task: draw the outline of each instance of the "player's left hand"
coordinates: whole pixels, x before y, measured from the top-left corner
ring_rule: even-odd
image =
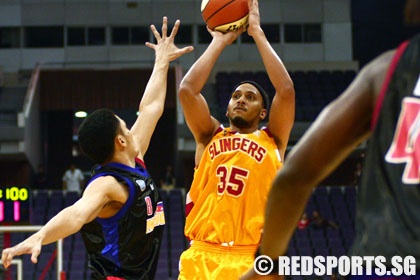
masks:
[[[2,252],[2,262],[4,267],[7,268],[11,265],[13,257],[25,254],[30,254],[31,256],[31,260],[33,263],[37,263],[37,259],[41,252],[42,243],[40,238],[35,234],[18,244],[17,245],[10,248],[4,249]]]
[[[249,14],[248,21],[248,25],[247,29],[248,35],[252,37],[261,31],[260,21],[260,17],[258,0],[248,0]]]
[[[174,40],[177,33],[181,22],[177,19],[169,36],[167,35],[167,31],[168,27],[167,24],[168,20],[167,17],[163,17],[161,35],[157,30],[154,24],[150,26],[151,30],[156,38],[157,44],[149,43],[151,42],[146,42],[146,46],[155,50],[157,60],[161,59],[168,59],[168,61],[172,61],[176,59],[186,53],[193,51],[193,46],[188,46],[183,48],[179,48],[174,44]]]

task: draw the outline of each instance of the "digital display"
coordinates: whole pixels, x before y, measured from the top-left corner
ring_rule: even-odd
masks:
[[[30,220],[31,190],[26,187],[20,187],[14,186],[8,187],[0,186],[0,224],[29,224]]]

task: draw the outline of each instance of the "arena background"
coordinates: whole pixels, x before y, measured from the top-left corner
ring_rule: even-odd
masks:
[[[134,121],[137,105],[150,74],[154,52],[144,46],[144,42],[154,39],[148,28],[151,23],[160,26],[162,16],[166,15],[172,24],[176,18],[182,21],[177,41],[178,46],[194,45],[195,51],[172,64],[169,75],[168,92],[164,115],[160,120],[145,160],[152,175],[158,182],[163,178],[166,166],[174,165],[177,189],[184,195],[192,179],[194,142],[184,122],[176,98],[177,85],[185,72],[204,50],[210,38],[203,24],[200,13],[200,1],[174,0],[1,0],[0,8],[0,186],[28,186],[36,196],[40,188],[32,183],[39,164],[45,165],[47,173],[48,190],[61,191],[61,176],[72,161],[88,175],[92,164],[78,152],[76,133],[81,120],[73,116],[77,110],[91,111],[100,107],[111,107],[129,123]],[[260,0],[261,21],[273,46],[285,63],[295,82],[297,103],[297,115],[289,147],[293,146],[320,110],[348,84],[361,67],[383,51],[395,47],[418,30],[404,27],[402,23],[404,0]],[[230,89],[226,81],[248,77],[265,80],[260,58],[246,33],[238,41],[224,52],[214,70],[204,92],[215,115],[222,118],[225,108],[224,102]],[[357,184],[356,167],[363,159],[364,143],[321,185],[328,186],[345,186]],[[341,79],[328,86],[322,76],[328,80]],[[325,93],[327,88],[331,92],[327,98]],[[32,215],[39,215],[33,210]]]

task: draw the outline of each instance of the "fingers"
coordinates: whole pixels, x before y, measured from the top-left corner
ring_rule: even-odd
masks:
[[[37,262],[37,257],[38,257],[40,253],[39,251],[36,251],[32,253],[31,258],[32,263],[36,264]]]
[[[184,54],[187,53],[192,52],[194,50],[193,46],[189,46],[185,47],[181,49],[180,48],[180,52]]]
[[[161,36],[157,30],[155,26],[155,25],[152,24],[150,27],[151,30],[155,37],[157,41],[160,41],[161,40]]]
[[[170,38],[174,38],[176,35],[178,31],[180,24],[180,20],[176,20],[176,21],[170,35]]]
[[[153,49],[155,49],[156,45],[149,42],[146,42],[145,45],[150,48]]]
[[[13,255],[10,254],[10,249],[4,249],[2,252],[2,262],[4,267],[7,268],[10,266],[12,258],[13,258]]]
[[[165,16],[164,15],[162,22],[162,34],[160,34],[156,28],[156,26],[152,24],[150,27],[155,37],[158,42],[163,38],[165,38],[167,37],[168,27],[168,18]],[[178,31],[180,24],[180,20],[176,20],[175,24],[171,32],[170,37],[170,38],[174,38],[176,35]],[[149,47],[152,47],[147,43],[145,44]]]
[[[167,22],[168,20],[166,16],[163,17],[162,32],[162,37],[165,38],[167,37]]]

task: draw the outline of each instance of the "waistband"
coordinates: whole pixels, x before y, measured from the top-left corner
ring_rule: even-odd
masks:
[[[195,240],[191,242],[191,248],[217,253],[226,253],[249,254],[254,254],[258,248],[258,244],[254,245],[235,245],[231,246],[226,244],[226,245],[222,244],[210,243],[202,241],[197,241]]]

